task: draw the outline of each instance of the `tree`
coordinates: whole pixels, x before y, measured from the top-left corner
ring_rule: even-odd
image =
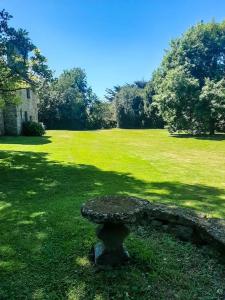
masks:
[[[90,107],[88,113],[88,124],[87,128],[90,129],[100,129],[107,128],[105,129],[116,127],[116,123],[115,116],[113,109],[113,104],[109,102],[95,101]]]
[[[107,88],[106,91],[105,99],[110,102],[113,102],[115,99],[115,97],[120,90],[121,88],[122,87],[118,85],[116,86],[115,86],[111,89]]]
[[[155,92],[154,84],[153,80],[151,80],[145,85],[144,92],[144,116],[143,126],[146,128],[164,128],[164,122],[161,114],[159,108],[158,102],[154,100]]]
[[[137,88],[144,89],[145,88],[148,82],[144,80],[139,80],[134,82],[134,86],[139,87]]]
[[[28,32],[22,29],[17,30],[14,28],[9,26],[9,21],[12,17],[9,13],[4,10],[0,11],[0,102],[2,106],[7,102],[18,101],[16,91],[25,88],[30,88],[34,89],[45,79],[51,78],[52,73],[48,68],[45,57],[41,55],[40,51],[31,41],[28,35]]]
[[[221,94],[223,89],[222,87],[223,83],[219,83],[225,77],[225,22],[219,23],[212,22],[206,24],[200,23],[190,29],[178,39],[171,42],[170,50],[165,55],[161,65],[157,72],[155,81],[156,97],[163,116],[168,125],[171,132],[182,130],[188,131],[194,133],[208,133],[213,134],[215,128],[225,121],[225,112],[222,113],[221,97],[216,96],[214,87],[218,84]],[[220,106],[219,113],[212,113],[212,108],[216,106]],[[214,100],[209,100],[212,95]]]
[[[163,80],[163,82],[158,88],[158,94],[153,98],[160,103],[160,108],[163,117],[166,121],[170,132],[173,133],[173,132],[185,130],[193,134],[198,127],[196,127],[196,122],[195,107],[199,97],[199,81],[192,76],[181,66],[176,68],[169,71],[168,72]]]
[[[116,95],[115,100],[115,108],[117,123],[118,127],[123,128],[141,128],[144,115],[143,116],[144,112],[143,108],[144,106],[143,93],[143,89],[140,89],[137,87],[130,85],[126,84],[128,85],[123,86],[120,90]]]
[[[45,91],[44,89],[39,93],[40,101],[41,101],[40,108],[40,120],[46,124],[48,128],[52,128],[59,129],[63,128],[68,129],[82,129],[87,128],[89,123],[88,119],[90,110],[94,103],[98,102],[97,96],[95,95],[90,87],[87,83],[87,79],[85,71],[80,68],[74,68],[69,70],[65,70],[60,76],[51,83],[45,86]]]
[[[163,120],[158,108],[158,103],[154,101],[153,97],[155,94],[152,81],[146,82],[148,81],[140,80],[130,84],[126,84],[122,86],[115,86],[111,89],[106,89],[106,94],[105,98],[112,104],[112,109],[114,109],[114,114],[116,119],[117,127],[124,128],[163,128],[164,124]]]
[[[60,103],[60,99],[59,94],[56,88],[57,83],[57,79],[55,79],[50,82],[47,82],[49,81],[43,83],[41,88],[38,90],[38,94],[40,101],[38,115],[39,113],[39,120],[43,122],[49,129],[57,129],[57,124],[59,123],[60,119],[59,107]]]
[[[213,135],[216,130],[220,131],[225,129],[224,125],[225,123],[225,79],[216,82],[210,79],[206,79],[204,87],[203,87],[199,98],[199,102],[197,106],[197,112],[200,125],[201,131],[208,132]]]
[[[86,74],[82,69],[78,68],[72,68],[74,69],[64,71],[59,77],[56,86],[56,90],[58,93],[60,101],[59,103],[60,121],[61,126],[70,128],[71,129],[81,129],[85,127],[85,123],[87,118],[86,109],[90,101],[89,97],[89,93],[87,85]]]

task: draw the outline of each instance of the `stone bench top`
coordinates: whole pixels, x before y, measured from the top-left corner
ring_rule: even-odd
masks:
[[[132,197],[118,196],[104,196],[102,197],[98,197],[88,201],[82,205],[81,212],[84,217],[95,223],[101,224],[102,223],[134,223],[140,219],[143,213],[149,202],[148,201]]]

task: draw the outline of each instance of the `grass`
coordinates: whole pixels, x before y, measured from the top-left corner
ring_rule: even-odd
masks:
[[[175,204],[202,212],[214,217],[225,218],[225,135],[220,135],[215,138],[170,137],[165,130],[108,130],[87,132],[61,131],[48,131],[46,136],[40,138],[24,137],[0,137],[0,299],[94,299],[98,300],[115,299],[222,299],[225,285],[224,267],[214,258],[215,254],[186,243],[179,242],[166,234],[158,234],[149,230],[139,229],[126,241],[134,262],[120,270],[96,273],[87,258],[87,254],[95,239],[94,226],[80,216],[80,205],[89,198],[96,196],[110,194],[132,195],[167,204]]]

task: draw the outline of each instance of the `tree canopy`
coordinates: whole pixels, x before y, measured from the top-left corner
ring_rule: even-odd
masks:
[[[46,124],[48,128],[61,129],[85,129],[108,128],[114,126],[113,119],[113,113],[109,103],[101,102],[88,84],[87,81],[87,77],[85,71],[80,68],[74,68],[69,70],[65,70],[59,77],[50,83],[47,83],[44,88],[40,90],[39,95],[41,102],[39,113],[40,120]]]
[[[40,113],[40,118],[48,127],[53,128],[61,128],[80,129],[84,127],[86,122],[87,114],[86,109],[94,97],[90,89],[87,85],[86,74],[82,69],[78,68],[74,68],[70,70],[65,70],[59,77],[45,87],[45,91],[42,91],[38,94],[41,100]]]
[[[9,13],[4,10],[0,11],[0,104],[3,105],[7,102],[17,100],[16,91],[25,88],[35,88],[45,79],[51,78],[52,74],[47,65],[46,58],[42,55],[40,51],[31,41],[27,31],[20,29],[16,30],[15,28],[9,26],[9,22],[12,17]]]
[[[126,84],[123,86],[116,86],[112,89],[107,89],[105,98],[109,100],[112,103],[114,110],[117,127],[122,128],[163,128],[164,123],[158,109],[156,101],[153,102],[154,89],[151,81],[147,82],[143,80],[133,82],[132,84]]]
[[[161,65],[153,77],[153,81],[156,89],[156,94],[155,98],[158,102],[163,117],[167,124],[171,132],[182,131],[182,130],[195,134],[208,133],[213,134],[216,130],[220,130],[225,118],[225,92],[224,88],[225,66],[225,22],[219,23],[212,22],[205,24],[202,22],[191,28],[179,38],[171,42],[171,46],[164,57]]]

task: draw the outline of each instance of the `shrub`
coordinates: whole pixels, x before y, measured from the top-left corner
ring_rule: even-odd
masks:
[[[23,125],[23,135],[28,136],[41,136],[45,134],[45,129],[43,125],[43,124],[35,122],[29,121],[28,122],[24,122]]]

